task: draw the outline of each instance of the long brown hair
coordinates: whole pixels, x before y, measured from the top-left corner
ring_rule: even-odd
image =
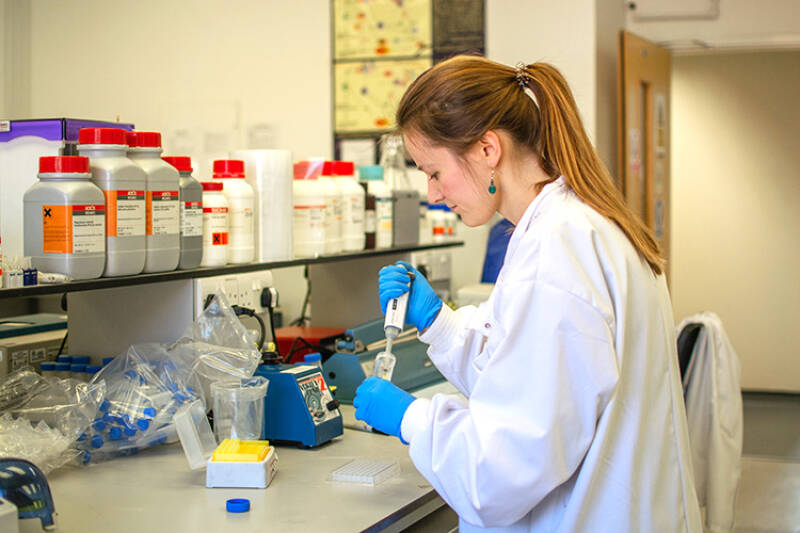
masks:
[[[517,69],[477,56],[456,56],[438,64],[420,75],[408,88],[399,105],[396,116],[398,129],[418,132],[434,144],[448,148],[461,156],[488,131],[495,129],[507,131],[515,141],[538,155],[543,170],[554,180],[560,175],[582,201],[619,226],[637,251],[647,262],[655,275],[662,272],[664,262],[660,255],[659,247],[650,230],[630,211],[606,168],[586,135],[571,90],[560,72],[551,65],[539,62]],[[536,103],[524,92],[526,87],[535,95]]]

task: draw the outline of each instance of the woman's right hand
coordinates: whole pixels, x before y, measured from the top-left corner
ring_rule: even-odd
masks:
[[[381,311],[385,314],[387,305],[390,300],[398,297],[410,290],[409,300],[406,313],[406,323],[412,324],[421,332],[432,324],[442,306],[442,301],[434,291],[424,276],[407,262],[400,261],[395,264],[383,267],[379,273],[379,296]]]

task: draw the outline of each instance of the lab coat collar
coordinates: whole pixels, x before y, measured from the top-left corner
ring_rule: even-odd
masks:
[[[507,264],[513,256],[521,240],[532,224],[539,215],[543,212],[546,201],[556,193],[566,191],[566,185],[563,176],[559,176],[556,180],[545,185],[540,192],[530,203],[514,230],[508,246],[504,264]]]

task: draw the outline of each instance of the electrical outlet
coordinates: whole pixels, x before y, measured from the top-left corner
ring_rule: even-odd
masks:
[[[259,271],[261,272],[244,273],[205,278],[194,279],[194,305],[195,317],[202,312],[207,297],[212,294],[217,294],[222,290],[230,304],[253,309],[258,313],[266,311],[260,304],[261,289],[272,286],[273,277],[270,271]]]

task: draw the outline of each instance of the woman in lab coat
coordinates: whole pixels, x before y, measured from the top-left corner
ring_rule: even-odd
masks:
[[[653,532],[702,531],[692,476],[685,413],[677,363],[673,316],[658,246],[648,229],[630,212],[587,137],[567,82],[554,67],[543,63],[510,67],[479,57],[459,56],[435,65],[411,84],[399,106],[396,119],[410,154],[429,179],[429,202],[447,203],[469,227],[487,223],[498,212],[515,225],[500,275],[487,302],[453,311],[440,301],[423,276],[405,264],[388,265],[379,274],[380,305],[410,289],[407,322],[416,326],[433,362],[446,378],[468,398],[468,404],[446,394],[419,400],[387,381],[369,377],[356,391],[356,417],[408,444],[413,464],[460,517],[460,530],[595,532]]]

